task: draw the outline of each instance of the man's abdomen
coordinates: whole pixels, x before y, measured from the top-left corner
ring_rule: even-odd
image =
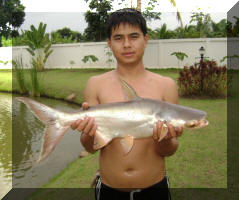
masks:
[[[134,145],[132,149],[129,153],[125,155],[122,149],[120,142],[120,138],[115,139],[103,149],[101,150],[100,157],[100,171],[101,181],[105,184],[111,187],[115,188],[128,190],[138,188],[143,188],[148,187],[158,182],[164,178],[166,173],[165,170],[165,162],[164,158],[160,156],[156,153],[155,146],[156,145],[151,136],[150,138],[138,139],[134,140]]]

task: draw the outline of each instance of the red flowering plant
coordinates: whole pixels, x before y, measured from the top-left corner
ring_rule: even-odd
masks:
[[[179,86],[179,93],[181,96],[194,97],[198,96],[221,97],[226,97],[227,95],[227,90],[231,85],[232,76],[227,76],[227,70],[226,66],[217,66],[217,63],[214,61],[199,61],[201,62],[189,67],[185,66],[183,70],[179,72],[178,84]]]

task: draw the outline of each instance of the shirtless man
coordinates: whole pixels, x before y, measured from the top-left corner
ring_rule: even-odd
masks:
[[[90,106],[98,104],[103,104],[115,102],[125,101],[124,94],[118,77],[120,77],[132,86],[140,97],[166,101],[177,104],[178,100],[177,86],[171,78],[165,77],[151,72],[145,69],[142,58],[148,41],[146,23],[140,12],[132,9],[123,9],[113,13],[109,21],[107,32],[108,34],[108,44],[112,51],[117,61],[117,68],[101,75],[91,77],[88,81],[86,85],[84,96],[86,102],[82,105],[85,110]],[[168,134],[162,141],[158,142],[158,140],[163,122],[160,121],[154,126],[153,137],[141,139],[135,139],[133,148],[130,153],[125,156],[120,142],[120,137],[115,139],[101,150],[99,159],[100,167],[100,177],[96,189],[96,198],[104,200],[111,199],[137,199],[170,199],[170,194],[168,188],[168,183],[166,175],[165,157],[173,155],[178,147],[178,142],[177,137],[182,134],[182,127],[173,127],[168,124]],[[93,146],[93,137],[97,129],[97,124],[95,124],[93,118],[87,118],[83,120],[78,120],[72,124],[72,129],[76,129],[83,132],[81,139],[82,144],[88,152],[94,153]]]

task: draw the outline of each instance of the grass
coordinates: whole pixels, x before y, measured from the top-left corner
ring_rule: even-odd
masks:
[[[12,71],[10,70],[0,70],[0,91],[5,92],[11,92],[12,90]]]
[[[46,70],[42,72],[38,72],[38,76],[41,96],[45,96],[58,99],[66,99],[71,93],[76,93],[76,97],[73,101],[76,103],[83,103],[83,92],[85,85],[87,81],[91,76],[103,73],[111,69],[54,69],[52,70]],[[5,91],[9,92],[11,87],[13,92],[19,92],[20,89],[15,78],[17,74],[14,72],[1,70],[0,73],[0,91]],[[176,70],[170,69],[159,70],[151,70],[154,71],[159,72],[163,75],[167,76],[171,76],[172,78],[176,79],[177,75]],[[25,82],[26,88],[27,86],[28,91],[31,90],[31,85],[30,70],[25,70],[24,74],[26,78]],[[9,79],[10,82],[6,83],[4,80],[1,85],[1,77],[5,77]],[[11,83],[11,77],[10,79],[11,72],[13,77],[12,84]]]
[[[167,170],[171,184],[171,188],[226,188],[228,183],[227,180],[227,99],[194,99],[180,98],[179,102],[180,104],[204,110],[208,113],[209,126],[205,128],[196,130],[184,130],[183,136],[179,138],[179,148],[177,152],[166,160],[167,164]],[[50,97],[65,99],[70,93],[76,93],[77,95],[75,102],[80,104],[83,100],[83,90],[87,80],[90,76],[102,73],[109,70],[93,69],[87,69],[75,70],[47,70],[39,74],[41,93]],[[28,199],[34,200],[41,199],[46,196],[50,199],[57,199],[59,196],[59,190],[48,190],[45,188],[88,188],[91,181],[98,166],[98,153],[74,161],[65,169],[59,174],[42,187],[43,189],[39,190],[32,196]],[[0,71],[0,90],[7,88],[9,84],[11,71]],[[169,69],[167,70],[151,70],[162,75],[172,77],[175,81],[178,75],[176,70]],[[72,196],[78,196],[79,192],[84,194],[82,199],[88,199],[89,194],[89,190],[79,191],[73,191]],[[174,190],[174,196],[183,196],[183,194]],[[13,90],[16,91],[17,87],[14,81],[14,72],[13,74]],[[235,92],[238,88],[234,86]],[[235,104],[239,102],[234,100]]]
[[[228,187],[230,187],[231,191],[235,193],[237,193],[237,198],[238,196],[239,186],[238,184],[239,180],[238,171],[239,167],[238,152],[239,140],[238,127],[238,123],[239,103],[239,94],[238,90],[239,86],[239,72],[234,72],[233,75],[232,95],[228,100],[228,124],[227,128],[228,132]]]
[[[78,159],[72,163],[55,177],[48,183],[42,186],[42,188],[89,188],[89,183],[93,180],[93,176],[98,168],[98,153],[99,155],[98,151],[96,154],[91,154],[83,158],[79,159]],[[80,179],[79,181],[79,178],[76,174],[81,174]]]
[[[227,170],[227,121],[227,117],[226,113],[227,109],[225,100],[195,100],[181,99],[180,104],[204,110],[209,114],[207,118],[211,125],[203,129],[193,130],[184,130],[184,136],[179,138],[179,143],[180,145],[178,150],[175,155],[167,160],[167,168],[169,175],[171,178],[171,187],[176,188],[227,188],[227,182],[226,178]]]
[[[66,99],[70,94],[75,93],[78,95],[76,97],[73,102],[80,103],[83,101],[83,90],[88,79],[90,77],[97,74],[107,71],[108,70],[96,70],[98,69],[92,70],[85,69],[81,70],[62,70],[56,69],[54,70],[46,70],[42,72],[38,72],[38,77],[41,96],[45,96],[57,99]],[[26,86],[29,90],[31,87],[30,70],[26,70],[25,73],[26,81]],[[19,88],[17,83],[14,77],[16,76],[15,72],[13,72],[13,91],[15,92],[19,91]],[[2,88],[0,84],[0,91],[1,89]]]

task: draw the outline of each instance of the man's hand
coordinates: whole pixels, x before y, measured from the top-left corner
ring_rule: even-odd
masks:
[[[168,130],[166,130],[165,126],[164,127],[164,122],[159,120],[156,124],[153,130],[153,138],[158,141],[160,142],[160,141],[164,139],[166,140],[170,139],[175,138],[182,135],[183,129],[182,127],[175,127],[175,128],[167,122],[166,123],[165,125],[166,125]],[[165,135],[162,139],[162,137],[165,134]],[[166,131],[168,132],[164,133]]]
[[[95,122],[94,118],[90,117],[86,117],[82,120],[83,119],[79,119],[72,123],[71,127],[74,131],[76,129],[81,132],[83,133],[81,134],[85,134],[90,136],[93,137],[97,129],[97,127],[95,123],[93,122]],[[82,105],[83,110],[87,110],[89,108],[89,104],[86,102],[85,101]]]

